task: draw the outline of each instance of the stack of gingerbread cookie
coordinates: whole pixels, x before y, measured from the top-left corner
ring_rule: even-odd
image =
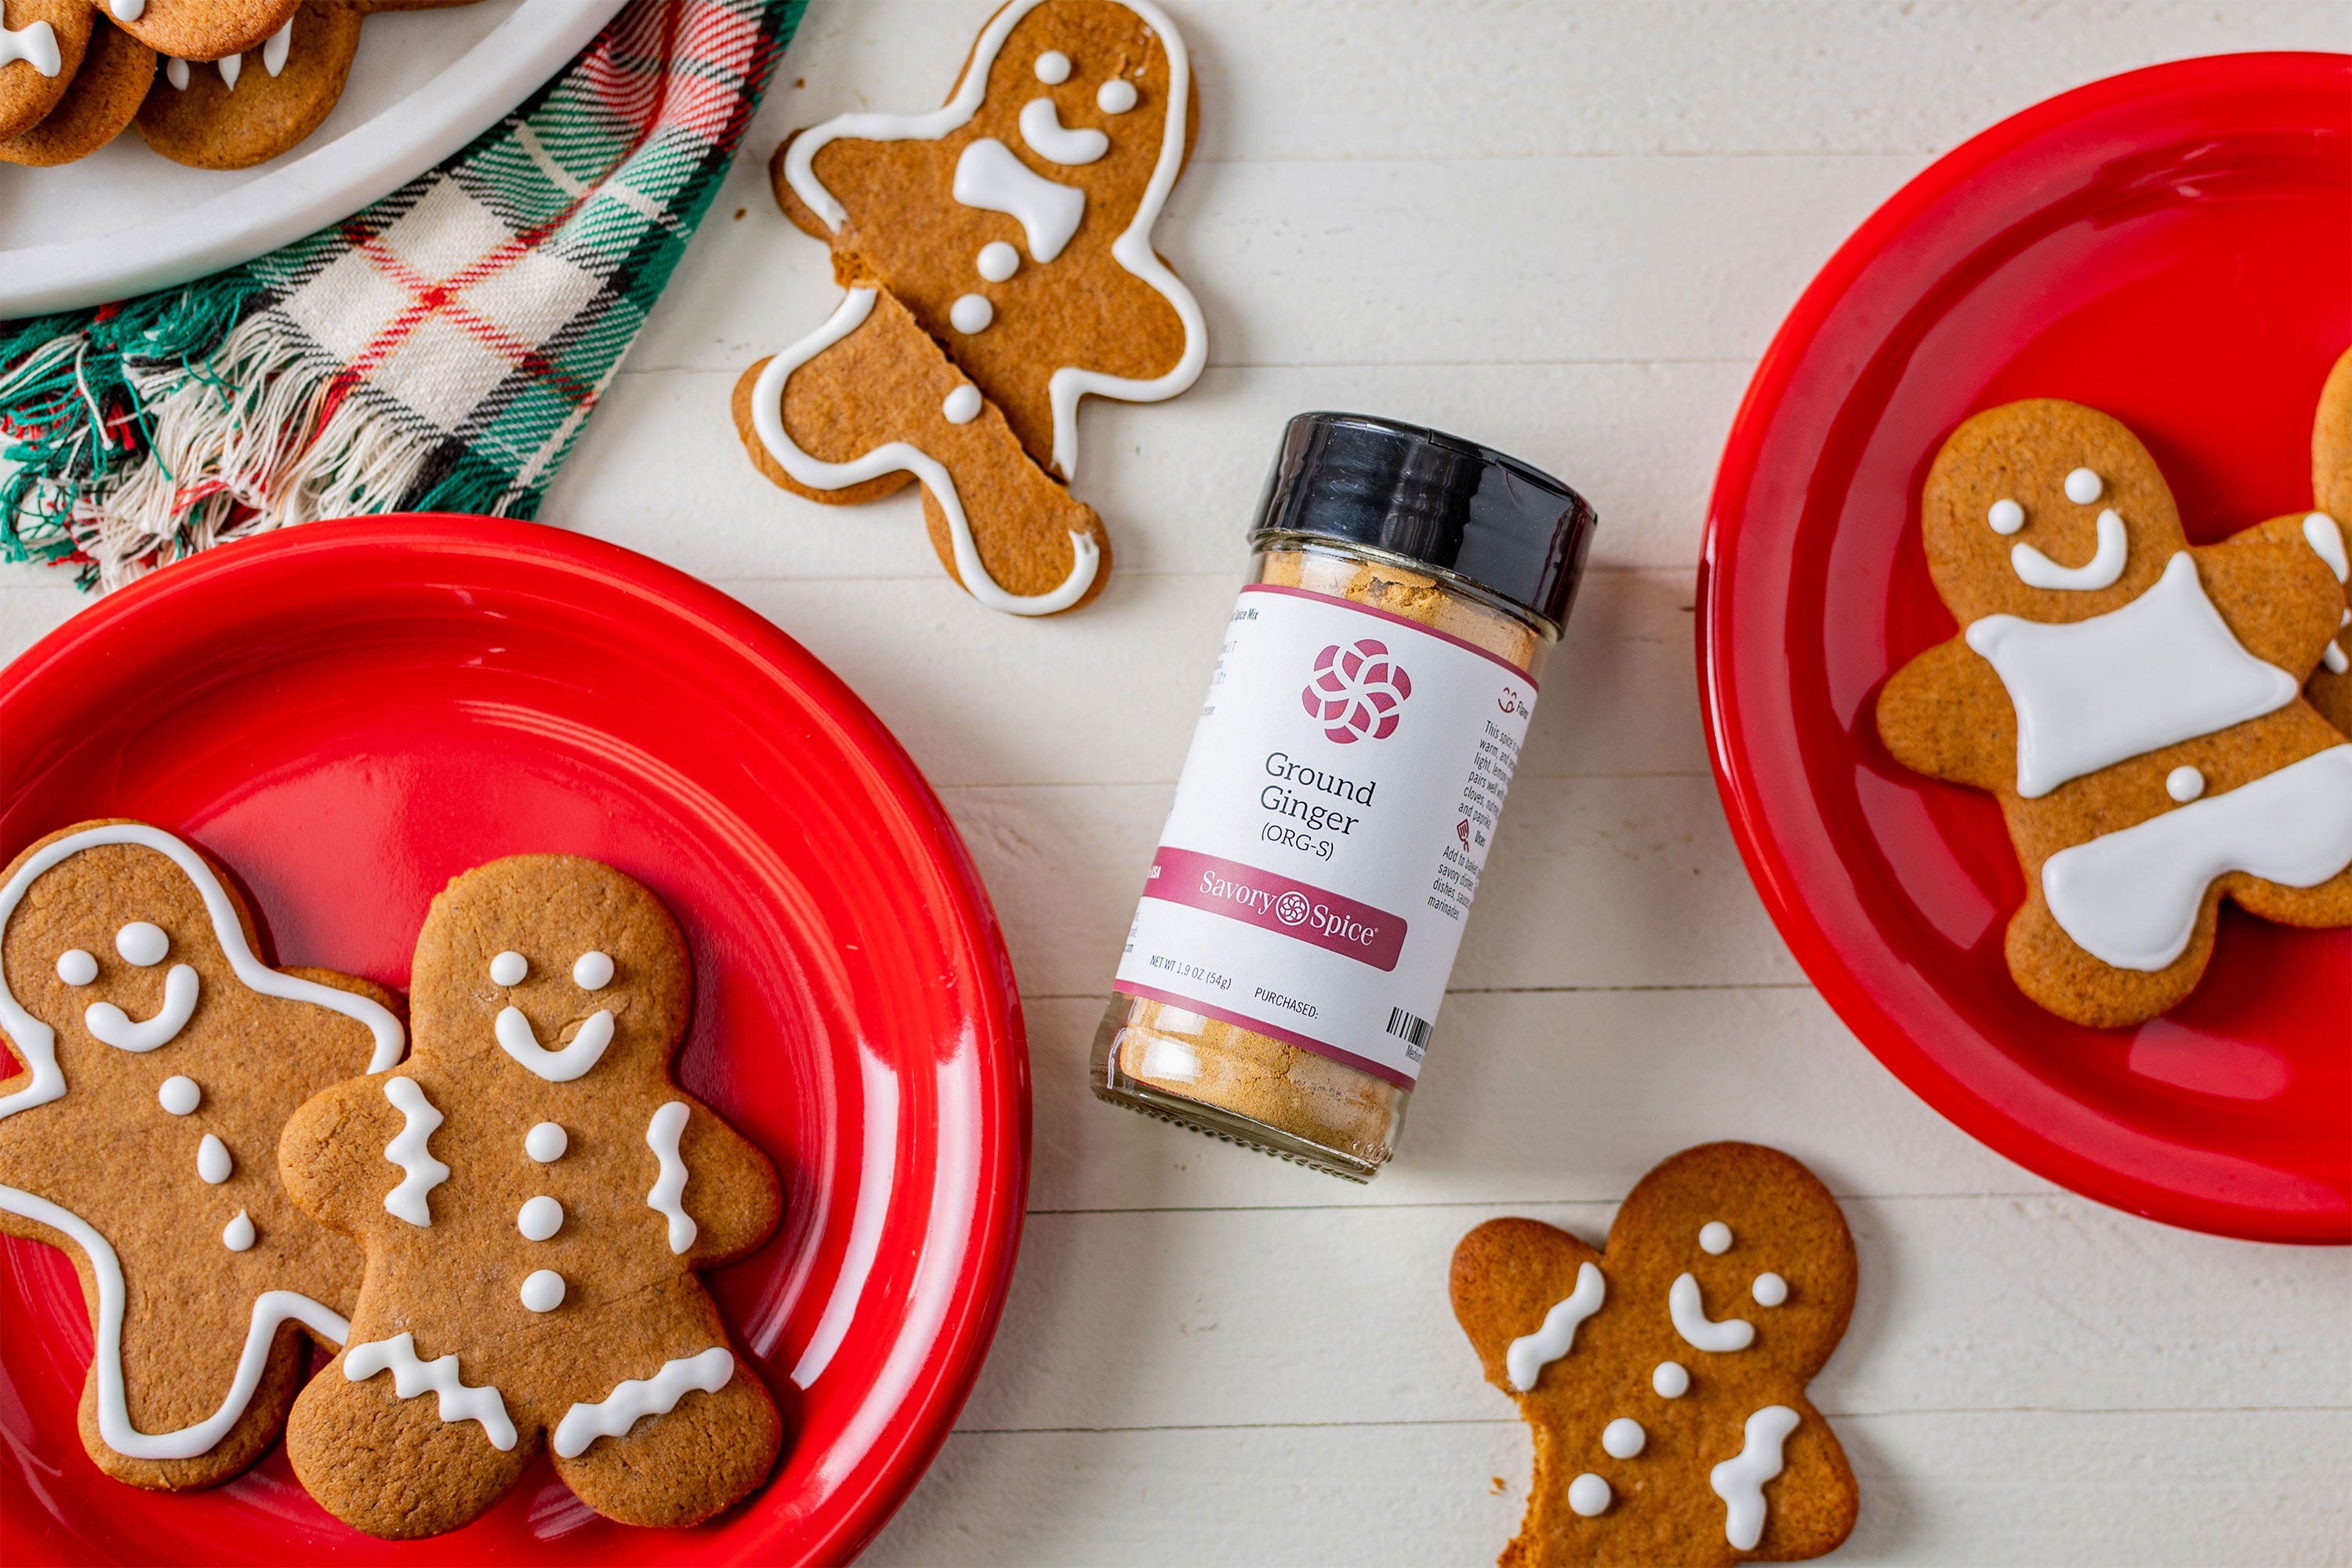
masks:
[[[180,163],[212,169],[240,169],[267,161],[301,142],[322,121],[342,92],[367,13],[469,4],[471,0],[0,0],[0,161],[51,167],[80,159],[133,125],[153,150]]]

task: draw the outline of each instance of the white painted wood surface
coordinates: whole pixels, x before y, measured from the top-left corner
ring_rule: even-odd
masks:
[[[808,330],[835,299],[824,253],[775,214],[761,166],[784,131],[853,107],[921,107],[942,97],[988,0],[816,0],[730,183],[543,513],[719,583],[809,645],[866,697],[940,788],[994,894],[1024,986],[1036,1086],[1034,1171],[1026,1247],[994,1354],[934,1470],[866,1557],[874,1564],[1487,1563],[1517,1527],[1529,1444],[1452,1322],[1444,1289],[1452,1243],[1490,1215],[1530,1214],[1599,1238],[1623,1191],[1664,1153],[1708,1138],[1753,1137],[1805,1158],[1845,1201],[1864,1260],[1856,1321],[1813,1392],[1838,1426],[1865,1489],[1848,1563],[2352,1563],[2352,1256],[2223,1242],[2137,1221],[2067,1194],[1973,1144],[1881,1070],[1811,992],[1746,884],[1706,772],[1690,651],[1692,573],[1715,457],[1755,360],[1805,281],[1856,222],[1934,156],[2000,117],[2081,81],[2162,58],[2258,47],[2352,48],[2352,6],[2315,4],[1377,4],[1370,0],[1168,0],[1193,48],[1203,105],[1202,140],[1158,237],[1209,312],[1212,369],[1184,399],[1154,408],[1088,405],[1080,488],[1113,529],[1118,571],[1097,605],[1046,625],[997,618],[949,585],[930,557],[913,496],[846,511],[803,505],[753,477],[725,414],[740,367]],[[1241,535],[1283,416],[1336,404],[1435,423],[1507,447],[1580,485],[1602,512],[1593,574],[1551,675],[1399,1162],[1361,1190],[1097,1105],[1081,1081],[1090,1034],[1245,556]],[[61,579],[21,567],[0,574],[0,653],[13,654],[78,607]]]

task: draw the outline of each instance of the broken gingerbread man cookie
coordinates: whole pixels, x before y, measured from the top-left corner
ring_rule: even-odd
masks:
[[[1853,1239],[1834,1199],[1811,1173],[1790,1156],[1758,1145],[1722,1142],[1677,1153],[1644,1176],[1620,1209],[1603,1252],[1551,1226],[1526,1218],[1496,1219],[1473,1229],[1454,1249],[1451,1272],[1452,1306],[1493,1384],[1515,1400],[1534,1435],[1535,1473],[1522,1529],[1497,1560],[1507,1568],[1586,1564],[1703,1564],[1813,1558],[1835,1548],[1852,1530],[1858,1510],[1858,1487],[1837,1438],[1804,1391],[1841,1340],[1853,1306],[1858,1271]]]
[[[96,1340],[79,1414],[84,1448],[104,1471],[136,1485],[177,1490],[218,1483],[250,1467],[276,1438],[296,1394],[307,1333],[322,1344],[341,1345],[360,1283],[361,1250],[320,1228],[290,1202],[279,1180],[276,1152],[285,1121],[310,1095],[352,1075],[394,1066],[404,1040],[388,993],[346,975],[265,965],[248,907],[206,857],[177,837],[141,823],[85,822],[40,840],[13,860],[0,882],[0,1028],[26,1069],[0,1086],[0,1231],[58,1247],[74,1257]]]
[[[2190,547],[2157,464],[2129,430],[2105,415],[2072,403],[2037,399],[1990,409],[1964,422],[1935,458],[1923,489],[1922,524],[1929,573],[1962,632],[1897,670],[1879,695],[1876,728],[1894,758],[1917,772],[1995,793],[2024,876],[2027,895],[2005,931],[2006,964],[2023,994],[2054,1015],[2091,1027],[2133,1025],[2171,1008],[2193,990],[2211,956],[2223,897],[2265,920],[2311,928],[2352,925],[2352,746],[2301,694],[2343,621],[2346,595],[2327,552],[2343,550],[2342,533],[2324,513],[2277,518],[2211,546]]]
[[[946,106],[927,114],[851,113],[794,134],[771,165],[778,203],[800,227],[830,244],[845,298],[817,331],[749,370],[735,389],[735,419],[753,463],[773,481],[813,500],[865,502],[919,480],[934,550],[958,583],[989,608],[1032,616],[1072,609],[1101,591],[1108,568],[1108,540],[1098,517],[1063,487],[1077,474],[1077,408],[1088,395],[1150,403],[1184,392],[1205,364],[1206,335],[1199,305],[1152,246],[1151,232],[1188,153],[1196,117],[1183,40],[1150,0],[1012,0],[988,21]]]
[[[320,1222],[364,1245],[368,1265],[345,1350],[301,1392],[287,1430],[294,1471],[327,1510],[371,1535],[413,1539],[459,1528],[498,1502],[545,1443],[559,1475],[596,1511],[632,1525],[691,1525],[730,1505],[766,1479],[781,1446],[781,1419],[766,1386],[739,1353],[697,1273],[747,1254],[771,1234],[780,1215],[778,1181],[768,1158],[669,1077],[688,1020],[692,980],[684,940],[667,910],[641,884],[597,861],[544,854],[504,859],[458,876],[432,903],[417,942],[410,982],[414,1053],[398,1069],[346,1082],[311,1100],[289,1123],[278,1154],[289,1190]]]

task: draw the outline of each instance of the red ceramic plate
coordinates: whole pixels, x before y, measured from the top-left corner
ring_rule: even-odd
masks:
[[[725,595],[641,556],[548,528],[474,518],[408,517],[317,525],[204,553],[91,606],[0,674],[0,858],[77,818],[134,816],[184,833],[230,863],[255,898],[280,963],[320,963],[403,986],[425,904],[454,873],[509,852],[565,851],[604,858],[651,886],[680,921],[692,948],[698,1000],[677,1075],[772,1155],[786,1188],[780,1234],[754,1258],[709,1277],[723,1310],[784,1408],[788,1450],[767,1488],[710,1524],[684,1532],[622,1528],[588,1512],[541,1460],[501,1506],[466,1530],[425,1543],[381,1543],[341,1526],[304,1494],[278,1450],[252,1473],[212,1492],[142,1493],[104,1479],[80,1449],[74,1412],[92,1340],[73,1270],[61,1252],[9,1240],[0,1265],[0,1560],[72,1563],[844,1562],[874,1535],[935,1453],[970,1387],[997,1321],[1024,1213],[1029,1129],[1025,1047],[1012,979],[989,902],[946,816],[908,758],[859,700],[790,637]]]
[[[1700,576],[1699,665],[1717,782],[1750,873],[1786,940],[1828,1001],[1885,1064],[1937,1110],[1994,1149],[2089,1197],[2169,1223],[2249,1238],[2344,1243],[2352,1228],[2352,931],[2289,931],[2226,910],[2216,958],[2200,990],[2171,1015],[2132,1029],[2093,1031],[2062,1023],[2027,1002],[2006,975],[2001,935],[2025,889],[1990,797],[1911,775],[1883,751],[1871,719],[1879,686],[1901,663],[1957,630],[1930,585],[1918,533],[1920,484],[1944,437],[1972,411],[2024,396],[2063,396],[2108,411],[2137,432],[2158,459],[2199,543],[2312,503],[2308,438],[2319,386],[2352,325],[2352,58],[2273,53],[2183,61],[2094,83],[2011,118],[1935,163],[1865,222],[1809,288],[1763,359],[1737,420],[1717,478]]]

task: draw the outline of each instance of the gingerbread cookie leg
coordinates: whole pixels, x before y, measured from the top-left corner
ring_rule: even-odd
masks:
[[[1098,593],[1108,567],[1108,539],[1099,519],[1031,460],[1005,421],[887,291],[858,286],[817,331],[746,374],[736,394],[738,425],[754,460],[796,492],[821,500],[862,500],[911,475],[922,482],[934,549],[962,586],[989,608],[1019,615],[1050,615],[1078,606]]]
[[[288,1456],[308,1491],[329,1511],[369,1534],[394,1540],[419,1539],[459,1528],[486,1512],[509,1489],[534,1456],[535,1445],[522,1442],[496,1392],[461,1380],[455,1352],[433,1342],[419,1350],[412,1333],[345,1351],[302,1389],[287,1424]],[[351,1356],[362,1355],[356,1378]]]

